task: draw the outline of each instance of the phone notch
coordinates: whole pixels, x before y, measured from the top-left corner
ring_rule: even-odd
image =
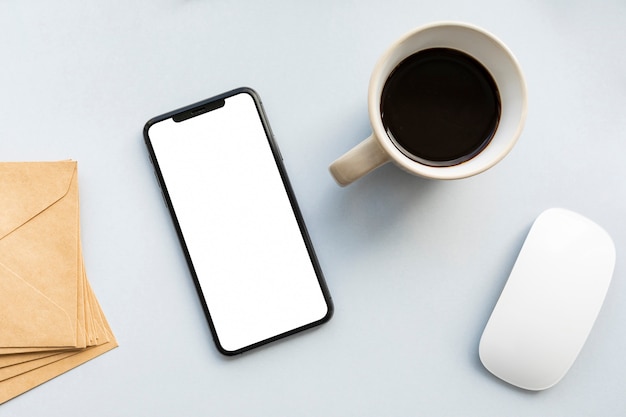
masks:
[[[225,99],[222,99],[211,102],[189,109],[177,114],[172,117],[173,121],[178,123],[208,112],[221,108],[225,105]]]

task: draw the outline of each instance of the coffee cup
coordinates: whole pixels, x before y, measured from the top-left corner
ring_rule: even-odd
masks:
[[[519,64],[507,46],[489,32],[470,24],[455,22],[437,22],[413,30],[392,44],[377,62],[370,79],[368,94],[368,109],[372,132],[370,136],[331,164],[330,172],[340,186],[346,186],[387,162],[392,162],[413,175],[436,179],[457,179],[469,177],[485,171],[499,162],[510,152],[522,132],[527,112],[527,94],[525,81]]]

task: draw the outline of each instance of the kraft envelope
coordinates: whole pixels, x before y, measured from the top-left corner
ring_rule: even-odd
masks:
[[[57,361],[81,352],[77,349],[65,349],[65,350],[30,352],[15,354],[0,355],[0,382],[21,374]],[[94,333],[93,338],[97,340],[92,346],[104,344],[113,341],[111,331],[96,300],[92,309],[97,310],[97,314],[93,315],[94,322],[98,324],[99,329],[97,333]],[[91,295],[94,295],[89,285],[87,289]]]
[[[0,404],[5,402],[43,383],[56,377],[61,374],[70,370],[118,346],[117,342],[107,342],[107,343],[82,349],[79,353],[66,357],[50,364],[16,376],[7,380],[0,382]]]
[[[10,354],[6,354],[0,355],[0,373],[3,368],[10,367],[27,362],[44,358],[53,355],[67,351],[65,350],[54,350],[52,351],[34,352],[30,352]]]
[[[0,335],[0,347],[16,348],[31,347],[85,347],[78,335],[85,330],[78,328],[78,304],[80,275],[79,254],[79,225],[77,173],[76,163],[68,161],[56,163],[0,163],[0,316],[2,320],[2,331]]]
[[[79,352],[69,351],[64,351],[60,353],[58,352],[52,355],[9,366],[0,368],[0,383],[33,370],[48,365],[61,359],[78,353]]]
[[[64,372],[116,347],[117,343],[87,279],[83,262],[80,237],[77,162],[71,161],[56,162],[0,163],[0,404]]]

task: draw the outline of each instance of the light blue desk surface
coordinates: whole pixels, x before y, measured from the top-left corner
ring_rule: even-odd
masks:
[[[0,406],[0,416],[482,416],[626,416],[626,66],[626,2],[621,1],[329,1],[314,2],[194,0],[30,1],[0,1],[0,159],[7,161],[76,159],[79,163],[82,237],[87,273],[121,347]],[[142,128],[148,118],[245,84],[261,94],[335,303],[335,317],[325,326],[231,360],[220,355],[214,346],[142,141]],[[514,151],[493,170],[470,179],[443,183],[412,177],[389,164],[347,188],[338,187],[327,172],[327,164],[370,134],[366,105],[367,86],[374,63],[392,41],[414,27],[437,20],[461,20],[482,26],[502,39],[514,51],[527,77],[530,109],[524,133]],[[477,355],[479,338],[531,224],[540,211],[555,206],[569,208],[595,220],[613,235],[618,255],[613,282],[590,338],[568,375],[554,388],[540,393],[525,392],[501,382],[482,368]]]

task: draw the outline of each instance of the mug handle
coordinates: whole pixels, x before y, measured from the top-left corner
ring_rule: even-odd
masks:
[[[333,162],[329,168],[332,175],[336,182],[341,186],[345,186],[364,176],[373,170],[390,161],[390,157],[382,148],[374,134],[373,134]]]

